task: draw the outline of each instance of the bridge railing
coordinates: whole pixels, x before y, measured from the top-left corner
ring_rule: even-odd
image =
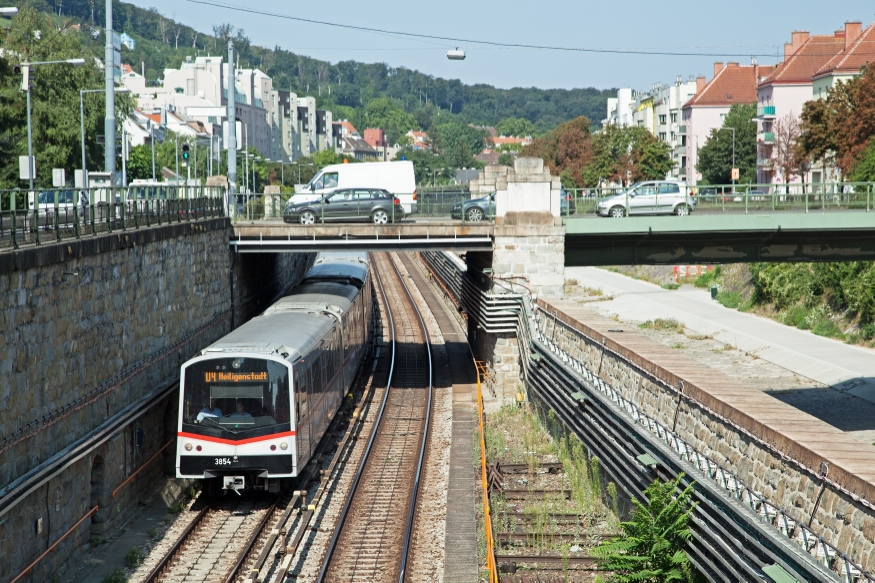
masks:
[[[0,249],[16,249],[22,246],[42,244],[112,232],[226,216],[226,190],[220,187],[163,185],[153,186],[105,187],[82,189],[0,190]]]
[[[721,184],[713,185],[701,184],[691,187],[691,193],[696,201],[696,211],[725,212],[740,214],[755,212],[785,212],[870,211],[875,210],[875,182],[826,182],[821,183],[763,184]],[[599,201],[612,196],[625,193],[627,189],[612,187],[605,188],[567,189],[566,201],[562,205],[562,216],[594,214]]]

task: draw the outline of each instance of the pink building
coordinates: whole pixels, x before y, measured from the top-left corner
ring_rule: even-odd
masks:
[[[760,66],[756,64],[741,66],[737,63],[724,64],[717,61],[714,65],[714,77],[708,83],[703,76],[696,79],[697,87],[696,95],[681,107],[683,124],[680,129],[681,145],[677,148],[680,159],[680,178],[692,185],[697,184],[701,176],[696,169],[698,150],[705,142],[713,129],[721,127],[724,119],[733,104],[752,104],[757,102],[757,86],[761,80],[775,71],[776,66]]]
[[[791,36],[791,42],[784,45],[784,61],[757,86],[757,120],[760,125],[757,137],[757,183],[783,183],[802,180],[800,176],[783,177],[774,160],[775,122],[782,119],[789,121],[791,117],[798,123],[804,103],[812,99],[812,76],[845,47],[845,30],[829,35],[810,36],[808,31],[794,31]]]
[[[376,128],[369,128],[364,130],[364,140],[371,146],[375,148],[385,148],[387,145],[384,132],[382,129]]]

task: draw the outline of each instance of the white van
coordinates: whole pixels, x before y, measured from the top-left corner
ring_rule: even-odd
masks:
[[[348,163],[325,166],[306,186],[296,186],[296,193],[293,198],[295,203],[314,200],[339,188],[377,188],[386,190],[399,199],[406,215],[417,212],[417,200],[414,169],[412,161],[392,161],[394,162]]]

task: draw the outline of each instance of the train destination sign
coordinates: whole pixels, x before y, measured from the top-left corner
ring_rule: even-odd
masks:
[[[205,373],[205,382],[230,382],[234,383],[243,382],[264,381],[268,381],[268,374],[266,371],[262,372],[252,372],[244,373],[230,372],[210,371]]]

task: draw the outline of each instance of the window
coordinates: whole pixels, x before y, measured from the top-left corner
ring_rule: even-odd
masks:
[[[659,139],[663,141],[666,141],[666,132],[660,132],[659,135]]]
[[[663,125],[666,124],[667,117],[665,114],[661,114],[660,116],[659,114],[659,123]]]
[[[658,189],[659,194],[674,194],[680,192],[679,185],[675,183],[660,183]]]
[[[725,112],[720,114],[720,119],[721,125],[724,123],[726,116]]]
[[[677,113],[671,113],[671,121],[672,123],[676,123],[677,121]]]
[[[373,197],[371,191],[367,190],[357,190],[355,193],[357,200],[362,201],[370,201]]]
[[[670,138],[673,142],[676,138],[676,133],[672,131],[670,134]]]

